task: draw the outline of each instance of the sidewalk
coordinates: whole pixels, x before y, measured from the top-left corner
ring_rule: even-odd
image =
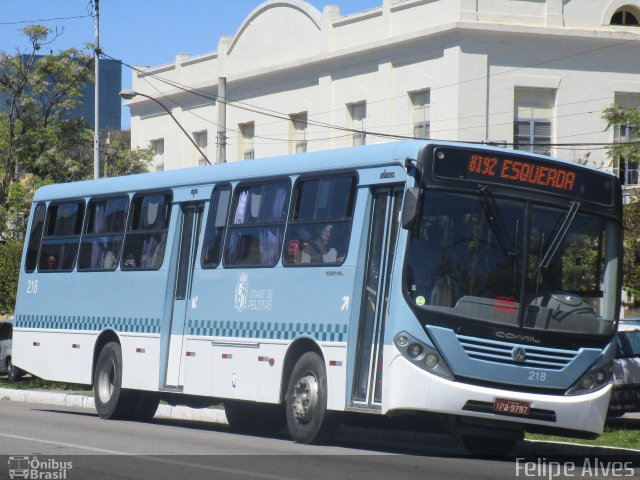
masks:
[[[0,388],[0,400],[5,400],[37,404],[44,404],[84,408],[95,410],[94,397],[78,393],[41,391],[33,390],[21,390]],[[227,424],[226,416],[223,409],[215,409],[209,408],[197,409],[181,406],[173,407],[169,405],[161,404],[157,409],[156,417],[209,422],[220,424]]]
[[[397,449],[400,444],[425,455],[424,449],[428,449],[427,455],[466,456],[467,454],[455,436],[411,431],[341,426],[336,437],[370,446],[385,447]],[[633,459],[634,463],[640,459],[640,450],[583,445],[561,442],[548,442],[528,440],[518,443],[510,455],[516,457],[544,457],[553,458],[558,456],[565,457],[608,457]],[[0,388],[0,401],[12,401],[39,404],[55,405],[96,410],[93,397],[77,392],[59,392],[20,390]],[[207,422],[215,424],[228,425],[223,409],[207,408],[197,409],[181,406],[174,407],[161,404],[154,418]],[[640,413],[626,414],[623,419],[640,420]]]

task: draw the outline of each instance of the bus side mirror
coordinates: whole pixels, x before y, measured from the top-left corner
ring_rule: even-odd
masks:
[[[411,187],[406,190],[404,197],[402,215],[402,226],[404,229],[411,230],[415,229],[418,218],[418,210],[420,194],[420,188],[416,187]]]

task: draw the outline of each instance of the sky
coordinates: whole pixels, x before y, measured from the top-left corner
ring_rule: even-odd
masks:
[[[216,50],[219,37],[226,35],[234,35],[251,11],[264,2],[257,0],[100,0],[100,47],[106,54],[134,66],[157,66],[173,62],[177,54],[195,55]],[[0,50],[9,53],[15,53],[17,49],[28,51],[29,45],[20,30],[30,24],[43,24],[59,34],[55,41],[42,49],[42,53],[55,52],[69,48],[83,49],[86,43],[93,43],[95,39],[95,24],[92,15],[94,5],[92,0],[0,0]],[[340,0],[336,1],[306,0],[321,12],[325,5],[338,5],[342,15],[379,7],[383,0]],[[123,65],[122,87],[128,89],[131,85],[131,71]],[[123,107],[122,128],[128,128],[130,121],[128,108]]]

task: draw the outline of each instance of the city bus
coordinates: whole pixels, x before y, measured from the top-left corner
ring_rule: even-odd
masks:
[[[484,446],[510,448],[527,430],[591,438],[602,433],[610,395],[621,280],[621,186],[614,175],[575,163],[497,147],[430,141],[405,141],[178,170],[47,186],[35,192],[25,244],[15,314],[14,363],[22,369],[44,379],[93,385],[97,413],[104,419],[151,419],[160,400],[201,407],[222,402],[232,429],[269,431],[286,427],[294,440],[303,443],[326,441],[341,419],[414,415],[460,436],[470,450]]]

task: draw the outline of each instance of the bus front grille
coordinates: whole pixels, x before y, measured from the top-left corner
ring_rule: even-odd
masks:
[[[467,355],[472,359],[514,365],[555,370],[561,370],[571,363],[578,356],[579,351],[556,349],[498,341],[462,335],[455,335]]]

